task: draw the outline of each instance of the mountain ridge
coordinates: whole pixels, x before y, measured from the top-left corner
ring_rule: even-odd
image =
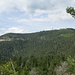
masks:
[[[0,36],[0,38],[5,40],[6,41],[1,41],[0,44],[0,52],[1,58],[0,60],[9,60],[10,58],[22,56],[23,58],[28,57],[32,56],[30,55],[35,55],[36,57],[48,55],[62,55],[66,56],[71,55],[73,56],[75,52],[75,41],[74,43],[75,39],[75,29],[69,28],[65,29],[55,30],[47,31],[43,31],[35,33],[24,34],[10,33]]]

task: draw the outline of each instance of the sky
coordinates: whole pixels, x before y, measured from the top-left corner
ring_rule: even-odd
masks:
[[[70,6],[75,7],[75,0],[0,0],[0,35],[2,35],[6,33],[30,33],[43,31],[50,30],[58,29],[69,28],[74,28],[75,30],[75,20],[70,14],[66,13],[66,8]]]

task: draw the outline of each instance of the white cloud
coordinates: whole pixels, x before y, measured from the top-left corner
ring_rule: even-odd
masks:
[[[27,10],[28,0],[0,0],[0,13],[7,12],[14,12],[16,10],[22,11],[26,11]]]
[[[13,18],[13,21],[21,23],[25,23],[26,21],[26,23],[37,22],[45,22],[49,21],[52,22],[66,20],[71,19],[71,16],[66,13],[66,9],[68,5],[69,6],[73,4],[74,5],[74,3],[73,2],[75,1],[70,1],[66,0],[67,1],[63,0],[56,0],[58,1],[54,0],[37,0],[39,1],[35,0],[15,0],[17,1],[13,0],[9,0],[11,1],[7,0],[7,2],[5,5],[7,9],[8,7],[10,10],[10,7],[13,11],[18,10],[21,12],[25,12],[25,14],[27,14],[29,18],[27,20],[26,16],[25,18],[19,18],[17,15],[17,18]],[[44,18],[45,17],[41,18],[35,18],[32,16],[40,16],[40,14],[43,14],[44,13],[48,14],[48,17]],[[6,2],[5,0],[2,1]]]
[[[30,31],[23,29],[25,28],[19,27],[10,27],[12,28],[8,28],[5,32],[6,33],[28,33]]]
[[[34,12],[39,9],[40,10],[48,10],[53,11],[53,10],[61,8],[61,9],[71,5],[74,4],[75,4],[74,1],[65,0],[67,1],[63,0],[56,0],[58,1],[54,0],[0,0],[0,12],[9,11],[14,10],[14,12],[17,8],[19,11],[24,11],[25,12],[29,11],[30,12]]]
[[[0,28],[0,35],[3,35],[6,29],[4,28]]]
[[[12,2],[12,0],[0,0],[0,13],[7,12],[11,11],[14,6]]]
[[[17,19],[16,21],[19,23],[27,23],[40,22],[46,22],[50,20],[47,18],[37,18],[27,19],[21,18],[23,19]]]
[[[56,14],[52,13],[48,15],[49,19],[53,22],[59,21],[63,21],[72,19],[72,17],[64,11],[58,11]]]
[[[28,23],[41,22],[56,22],[68,20],[73,19],[71,16],[64,11],[56,11],[56,15],[54,11],[53,12],[47,11],[48,12],[42,11],[38,11],[33,15],[35,16],[39,16],[43,13],[45,13],[49,16],[45,17],[42,17],[38,18],[40,17],[35,17],[31,16],[29,19],[23,18],[12,18],[16,21],[14,22],[23,23]]]
[[[0,35],[8,33],[31,33],[29,31],[22,27],[11,27],[9,28],[0,28]]]
[[[8,15],[10,14],[9,13],[11,14],[10,12],[14,13],[15,15],[12,14],[12,16],[10,16],[8,17],[7,15],[9,22],[11,19],[12,22],[24,24],[22,23],[30,23],[31,24],[33,22],[54,22],[66,20],[72,19],[71,16],[66,13],[66,7],[69,6],[73,5],[74,7],[75,3],[74,0],[70,1],[71,0],[0,0],[0,14],[6,12],[8,12]],[[22,28],[18,27],[14,27],[11,25],[13,27],[6,29],[8,30],[4,32],[25,32],[27,31]],[[14,16],[18,14],[17,13],[19,13],[20,12],[24,12],[24,15],[25,13],[28,17],[28,18],[24,16],[25,17]],[[48,15],[48,17],[37,17],[40,16],[42,14],[44,14],[44,13]],[[15,11],[18,11],[16,14],[15,13]],[[9,23],[8,25],[10,25]]]

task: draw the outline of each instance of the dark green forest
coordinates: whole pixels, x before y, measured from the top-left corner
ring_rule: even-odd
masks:
[[[47,31],[43,31],[34,33],[24,34],[10,33],[0,36],[0,75],[72,75],[70,74],[75,75],[75,29],[69,28],[65,29],[55,30]]]

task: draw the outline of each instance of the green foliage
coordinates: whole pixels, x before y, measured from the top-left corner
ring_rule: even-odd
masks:
[[[64,61],[67,59],[67,61],[66,61],[68,64],[68,72],[73,73],[75,73],[75,63],[73,62],[75,62],[73,58],[70,56],[68,57],[64,60],[63,59],[64,56],[56,56],[58,55],[52,56],[49,55],[47,56],[37,58],[34,56],[30,56],[32,57],[27,58],[26,63],[21,57],[15,61],[14,60],[10,61],[12,60],[6,62],[2,64],[0,64],[0,70],[1,68],[0,73],[0,75],[55,75],[59,74],[57,75],[64,73],[65,69],[66,68],[64,64],[67,64],[64,62],[64,63],[60,63]],[[59,73],[56,72],[55,68],[60,65],[61,64],[62,64],[62,68],[61,66],[62,69],[59,71],[60,68],[58,69]],[[14,70],[13,68],[14,65]],[[13,67],[12,65],[13,63]]]
[[[69,28],[67,29],[56,30],[50,31],[45,31],[37,33],[27,34],[6,34],[0,37],[2,39],[6,39],[10,38],[10,41],[0,41],[0,70],[1,68],[0,73],[0,75],[34,75],[32,74],[41,75],[56,75],[56,73],[55,68],[60,65],[61,62],[66,61],[66,58],[69,65],[69,69],[67,69],[71,72],[75,72],[75,65],[73,59],[70,57],[68,57],[69,55],[73,57],[74,57],[75,53],[75,29]],[[12,60],[9,59],[11,58]]]
[[[60,59],[60,56],[58,60],[58,56],[54,56],[53,58],[50,56],[46,56],[37,58],[34,56],[32,56],[26,60],[26,63],[24,60],[23,61],[21,57],[15,61],[14,60],[10,61],[12,60],[6,62],[2,64],[0,64],[1,68],[0,75],[36,75],[34,74],[39,75],[56,75],[55,68],[58,64],[59,66],[60,61],[62,61],[61,57]],[[14,68],[12,67],[14,66]],[[22,62],[19,62],[20,61]],[[13,63],[13,66],[12,65]]]
[[[67,59],[68,65],[69,63],[69,67],[68,71],[71,73],[75,73],[75,61],[70,55]]]
[[[74,7],[67,7],[66,11],[68,11],[66,12],[72,15],[72,17],[74,17],[75,19],[75,11]]]
[[[70,28],[67,29],[56,30],[50,31],[45,31],[37,33],[27,34],[6,34],[0,37],[1,39],[5,39],[9,38],[13,40],[9,41],[4,41],[0,42],[0,60],[3,61],[9,60],[10,58],[14,59],[15,58],[19,58],[21,55],[24,60],[25,57],[28,58],[33,55],[36,57],[42,57],[48,55],[52,56],[57,55],[63,55],[65,56],[72,55],[72,57],[75,53],[75,41],[74,43],[75,39],[75,30]],[[67,55],[65,54],[67,53]],[[68,51],[68,54],[67,52]]]

